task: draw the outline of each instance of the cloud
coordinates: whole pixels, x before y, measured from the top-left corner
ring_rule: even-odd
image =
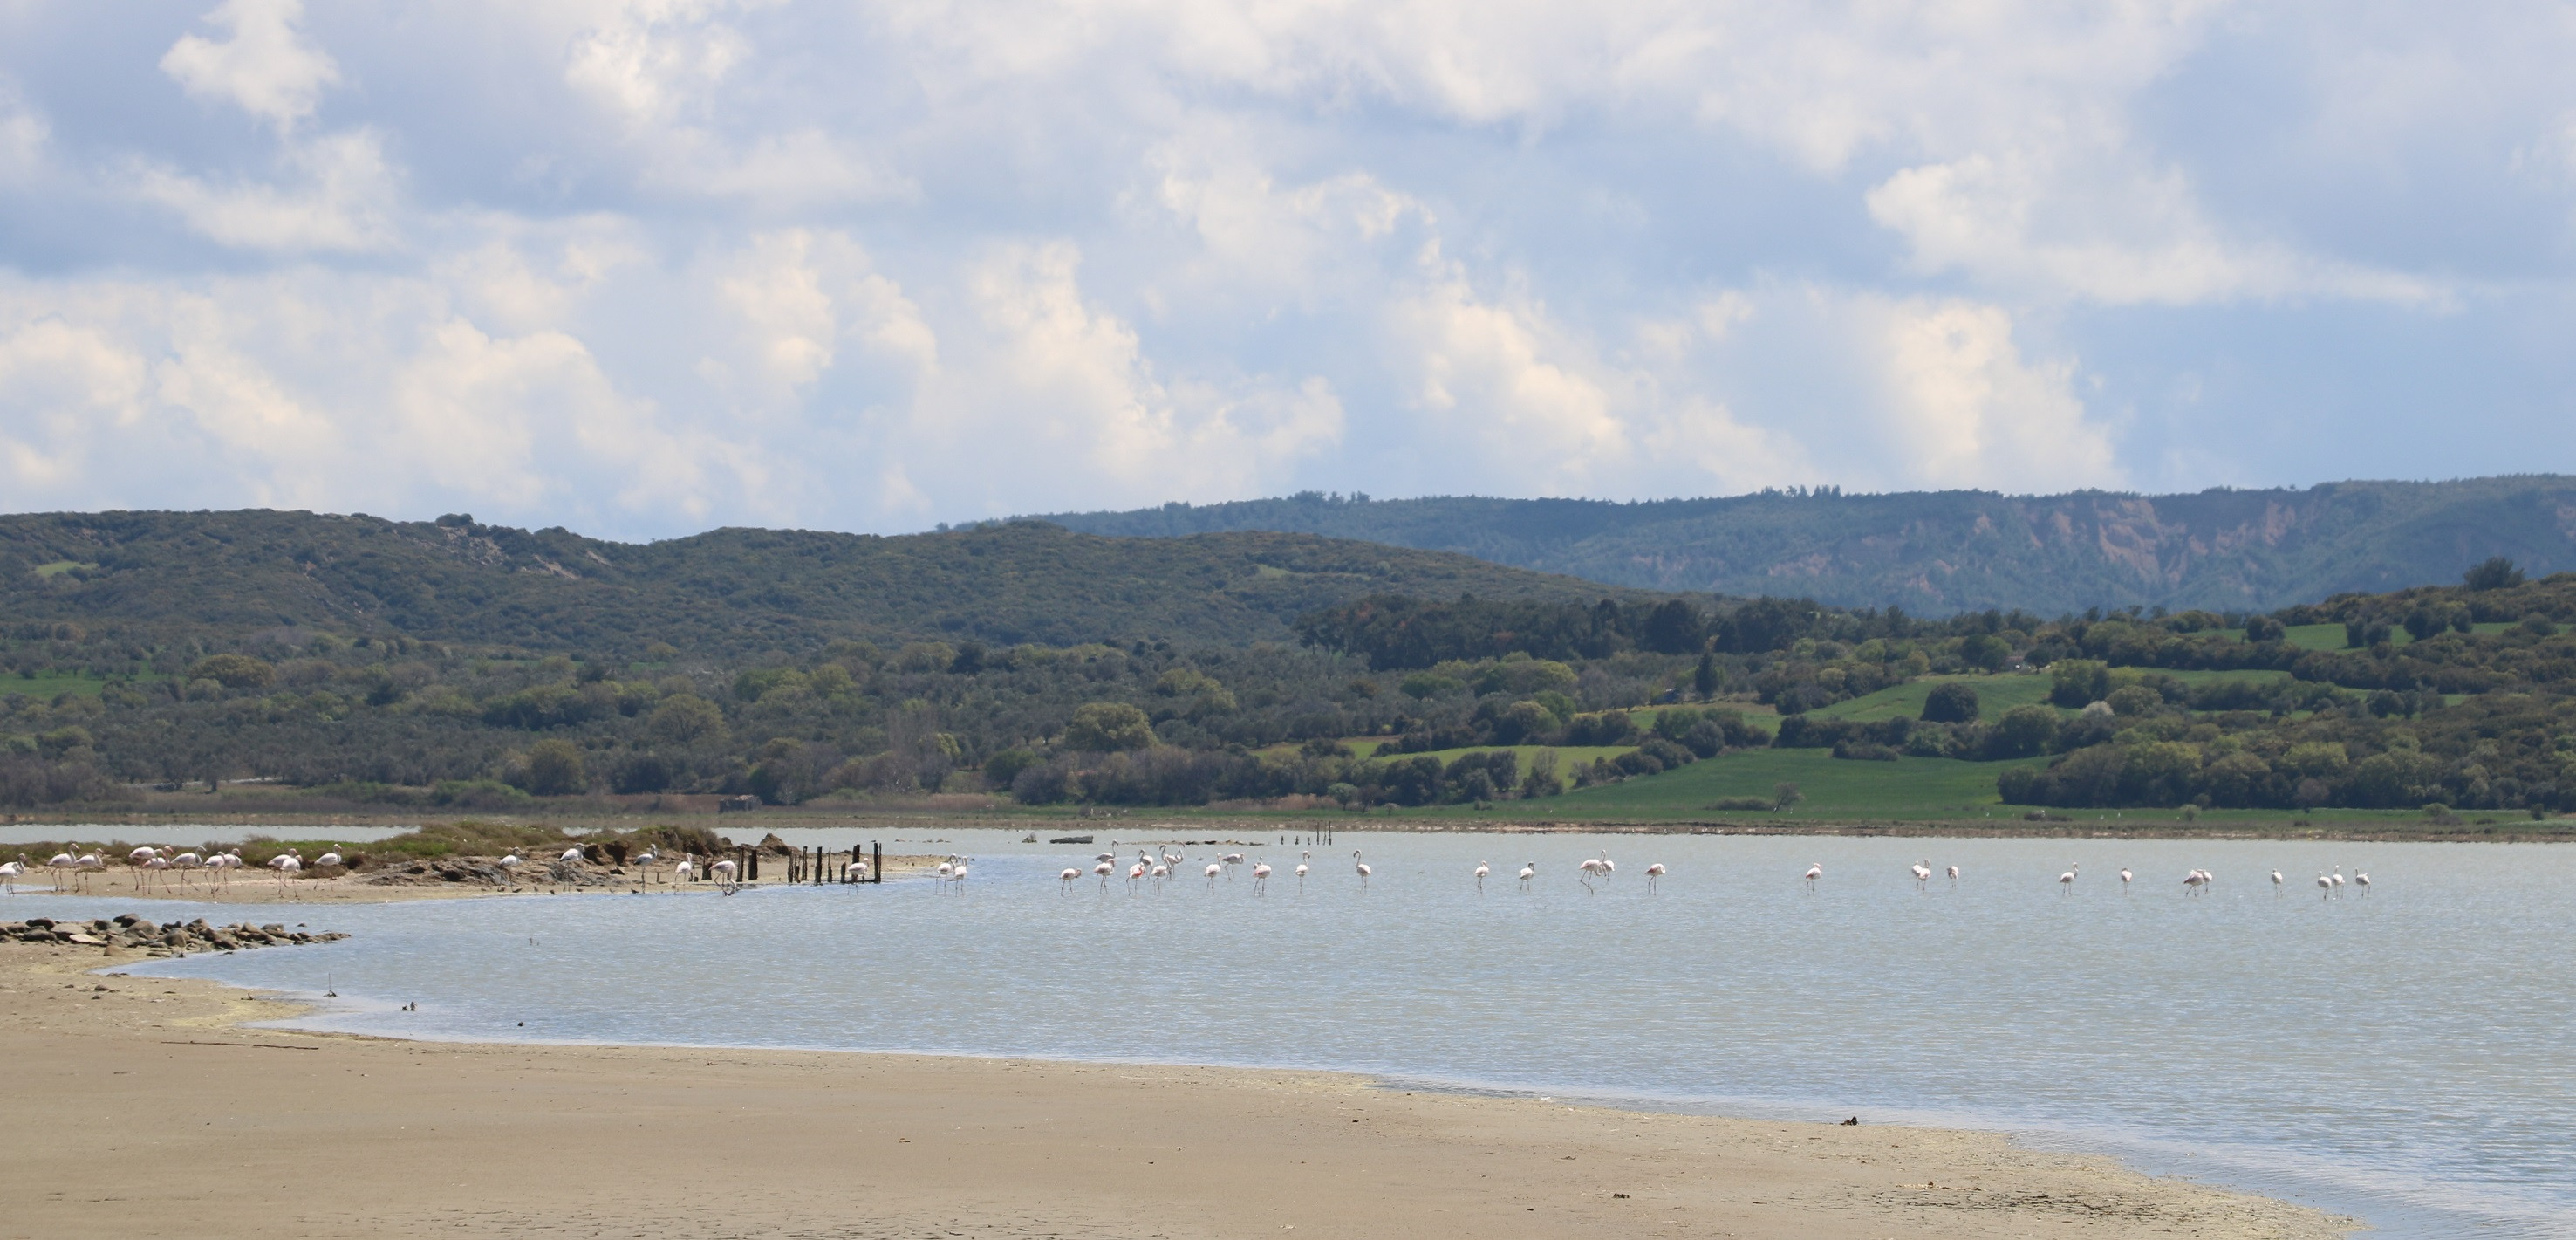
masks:
[[[302,14],[301,0],[227,0],[205,16],[206,22],[228,29],[228,37],[219,42],[194,34],[184,35],[162,56],[158,67],[195,97],[230,103],[285,130],[312,116],[321,90],[340,81],[339,69],[331,57],[302,38],[295,27]]]
[[[1015,512],[1308,489],[1651,496],[1797,484],[2041,487],[2312,480],[2317,473],[2520,467],[2568,450],[2559,341],[2576,294],[2574,26],[2512,3],[2468,19],[2389,7],[2335,12],[2257,0],[1792,7],[1733,0],[1262,3],[622,0],[379,5],[205,0],[185,11],[65,5],[12,17],[0,54],[0,449],[19,505],[286,503],[484,516],[649,537],[728,520],[889,530]],[[2321,457],[2309,436],[2228,434],[2329,404],[2354,432]]]
[[[400,194],[397,175],[387,162],[376,135],[362,131],[327,136],[289,146],[279,161],[291,182],[283,186],[256,180],[214,181],[156,165],[139,166],[130,174],[133,194],[178,214],[190,230],[227,246],[276,251],[370,251],[385,248],[398,240],[394,219]]]

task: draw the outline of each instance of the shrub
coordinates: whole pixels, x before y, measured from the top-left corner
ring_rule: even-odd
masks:
[[[1957,682],[1947,682],[1934,687],[1928,696],[1920,715],[1921,720],[1932,722],[1972,722],[1979,718],[1982,704],[1977,690],[1969,685]]]

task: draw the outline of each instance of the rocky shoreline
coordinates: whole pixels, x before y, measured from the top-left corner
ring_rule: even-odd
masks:
[[[153,957],[183,956],[190,951],[236,951],[265,947],[334,942],[350,937],[340,932],[309,933],[277,923],[257,926],[247,922],[217,927],[200,918],[189,922],[157,923],[147,916],[131,913],[83,922],[36,918],[0,924],[0,940],[140,950]]]

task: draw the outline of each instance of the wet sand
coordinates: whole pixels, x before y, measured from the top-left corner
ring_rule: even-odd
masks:
[[[1676,1116],[1393,1089],[1339,1074],[809,1052],[428,1043],[243,1028],[297,1009],[205,981],[89,976],[132,952],[0,943],[0,1053],[14,1141],[0,1238],[61,1236],[1094,1237],[1406,1236],[1584,1237],[2338,1237],[2353,1224],[2283,1203],[2138,1174],[2105,1160],[2028,1152],[1991,1133]]]

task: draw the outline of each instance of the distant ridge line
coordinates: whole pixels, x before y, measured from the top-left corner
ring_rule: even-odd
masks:
[[[2496,554],[2512,558],[2534,575],[2576,569],[2576,476],[2534,473],[2434,481],[2345,480],[2300,488],[2217,488],[2174,496],[2095,490],[2029,496],[1977,490],[1853,493],[1833,487],[1774,489],[1735,496],[1627,501],[1444,496],[1386,500],[1310,491],[1273,499],[1025,517],[1085,533],[1141,538],[1255,530],[1322,535],[1476,556],[1493,562],[1639,589],[1741,595],[1797,595],[1840,606],[1898,606],[1929,616],[2000,607],[2050,614],[2120,606],[2267,610],[2341,593],[2454,582],[2468,565]]]

